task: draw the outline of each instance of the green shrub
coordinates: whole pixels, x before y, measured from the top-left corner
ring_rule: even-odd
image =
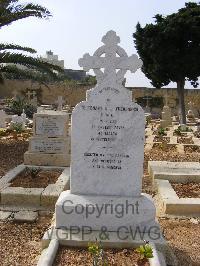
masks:
[[[144,243],[146,244],[140,246],[140,247],[135,250],[139,253],[140,253],[141,259],[144,259],[153,258],[153,250],[151,246],[151,245],[148,244],[148,243]]]
[[[37,108],[34,106],[30,104],[27,104],[26,106],[25,104],[24,111],[26,114],[28,118],[33,118],[33,114],[37,112]]]
[[[15,114],[20,115],[22,114],[23,110],[24,109],[26,104],[25,99],[21,98],[16,98],[18,99],[14,100],[11,101],[9,106],[11,111]]]
[[[17,133],[22,133],[23,131],[23,125],[20,123],[13,123],[12,126],[12,130],[16,132]]]
[[[179,136],[180,136],[182,132],[193,132],[193,130],[191,128],[187,127],[186,126],[185,130],[182,130],[180,125],[179,127],[178,125],[178,128],[174,130],[174,134],[178,135]]]
[[[10,109],[14,114],[21,115],[23,111],[23,109],[26,114],[28,118],[33,118],[33,114],[37,112],[37,108],[31,104],[27,103],[25,99],[23,98],[17,98],[16,100],[12,100],[9,105]]]
[[[7,129],[1,128],[0,129],[0,136],[6,136],[7,134]]]
[[[181,129],[179,128],[174,130],[174,134],[178,136],[181,136]]]
[[[160,127],[158,130],[158,134],[159,136],[163,136],[167,135],[164,128]]]
[[[101,244],[101,243],[96,242],[94,243],[89,243],[88,250],[92,255],[93,257],[93,266],[108,266],[108,261],[107,256],[106,256]]]
[[[25,171],[26,175],[30,175],[32,179],[33,179],[37,178],[38,174],[42,171],[41,170],[40,168],[30,168],[26,167]]]

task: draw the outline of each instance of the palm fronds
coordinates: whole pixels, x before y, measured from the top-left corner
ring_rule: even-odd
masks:
[[[4,43],[0,43],[0,51],[3,50],[18,50],[31,53],[36,53],[36,50],[29,47],[23,47],[19,45],[11,44]]]
[[[36,4],[31,3],[23,4],[19,4],[19,0],[0,0],[0,28],[4,26],[8,25],[13,22],[24,18],[31,17],[43,18],[47,18],[51,16],[51,14],[46,8]]]

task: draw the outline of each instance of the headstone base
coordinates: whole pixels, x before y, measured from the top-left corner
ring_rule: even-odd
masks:
[[[70,155],[62,154],[46,154],[42,153],[40,154],[27,151],[24,155],[24,164],[27,165],[47,166],[58,166],[65,167],[70,166]]]
[[[156,210],[152,198],[146,194],[142,194],[138,197],[107,196],[85,195],[80,195],[72,194],[69,190],[62,192],[56,204],[56,228],[66,228],[75,227],[80,228],[87,227],[94,231],[96,230],[101,231],[103,227],[110,231],[116,232],[120,230],[130,230],[134,231],[138,230],[141,232],[149,232],[149,230],[155,230],[159,228],[156,221],[155,222]]]
[[[104,238],[101,231],[97,231],[89,232],[84,230],[77,231],[73,231],[69,229],[56,229],[54,226],[45,233],[42,239],[42,249],[47,248],[51,240],[58,240],[61,246],[76,247],[88,247],[88,243],[97,241],[101,243],[104,248],[136,248],[144,244],[144,240],[148,242],[156,244],[159,247],[171,255],[169,248],[166,241],[162,236],[162,232],[149,234],[150,233],[144,233],[141,235],[138,231],[134,236],[130,232],[126,234],[118,235],[114,232],[109,232],[108,238]],[[172,263],[168,265],[173,265]]]

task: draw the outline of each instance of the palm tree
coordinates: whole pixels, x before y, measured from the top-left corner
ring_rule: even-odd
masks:
[[[0,44],[0,82],[3,82],[4,78],[18,78],[33,79],[39,81],[49,81],[57,78],[62,76],[62,69],[58,66],[53,65],[33,56],[24,54],[24,52],[32,54],[37,53],[34,49],[27,47],[23,47],[19,45],[11,44]],[[41,6],[30,3],[26,4],[20,4],[18,0],[0,0],[0,29],[5,26],[7,26],[13,22],[27,17],[48,18],[51,16],[50,12],[45,8]]]

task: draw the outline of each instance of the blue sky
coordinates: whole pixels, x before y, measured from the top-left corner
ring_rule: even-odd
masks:
[[[1,42],[14,43],[35,48],[40,56],[45,54],[46,50],[51,50],[56,54],[58,54],[60,59],[65,59],[65,68],[81,69],[78,65],[78,59],[86,53],[93,54],[96,49],[101,45],[101,37],[109,30],[115,30],[121,39],[121,45],[126,51],[130,55],[136,52],[133,42],[132,34],[135,30],[135,27],[138,21],[144,26],[146,23],[150,23],[154,21],[153,16],[158,13],[165,15],[175,12],[180,8],[184,6],[185,0],[169,0],[167,1],[159,0],[72,0],[39,0],[31,2],[40,4],[52,11],[53,17],[48,20],[40,20],[33,18],[28,18],[14,23],[0,30],[0,38]],[[151,86],[149,81],[140,70],[133,74],[127,73],[127,86]],[[185,86],[192,87],[188,82]],[[177,87],[172,82],[171,87]],[[20,2],[28,2],[23,0]]]

